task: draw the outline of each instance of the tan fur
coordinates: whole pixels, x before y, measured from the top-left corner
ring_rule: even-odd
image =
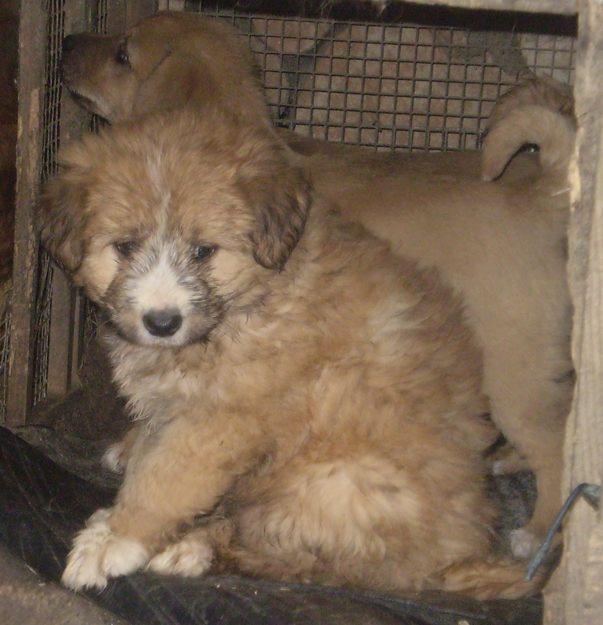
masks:
[[[568,215],[567,180],[544,177],[513,184],[487,183],[460,171],[454,176],[435,169],[428,175],[417,160],[363,155],[362,164],[356,166],[358,155],[337,161],[323,155],[313,156],[313,182],[327,197],[344,207],[343,216],[358,222],[379,237],[390,241],[394,252],[418,259],[423,266],[437,266],[444,280],[464,296],[469,323],[484,351],[484,391],[490,396],[493,420],[536,473],[539,495],[529,531],[534,537],[542,537],[560,505],[561,451],[566,417],[571,401],[573,381],[569,345],[571,307],[565,274],[565,240]],[[327,182],[337,180],[337,188]]]
[[[369,231],[391,244],[396,253],[410,256],[426,267],[436,266],[445,280],[463,296],[470,324],[485,355],[484,389],[492,401],[493,419],[537,474],[539,497],[530,531],[536,539],[544,534],[560,503],[561,445],[572,389],[569,343],[571,307],[565,274],[565,240],[569,201],[565,175],[542,175],[536,154],[521,154],[511,160],[502,177],[491,183],[480,180],[480,156],[479,152],[386,154],[304,138],[284,130],[282,135],[300,155],[302,165],[309,171],[314,187],[340,207],[344,218],[361,223]],[[252,96],[239,85],[254,88],[252,65],[235,32],[221,24],[223,39],[218,46],[210,34],[212,21],[198,16],[162,14],[142,22],[132,33],[150,32],[132,56],[133,70],[138,74],[137,59],[153,58],[158,45],[172,31],[174,18],[187,25],[186,49],[198,59],[196,84],[204,85],[206,79],[219,79],[222,93],[230,93],[228,105],[235,115],[252,119],[265,114],[258,103],[259,91]],[[78,48],[80,62],[67,57],[65,67],[68,86],[77,91],[83,88],[93,101],[125,96],[113,78],[96,69],[114,61],[115,39],[103,39],[111,52],[104,52],[86,35]],[[551,106],[551,102],[560,102],[558,92],[535,81],[504,99],[496,109],[502,118],[520,104]],[[146,89],[143,111],[163,109],[165,96],[178,92],[179,72],[170,83],[168,72],[158,90]],[[191,92],[188,101],[202,111],[215,101],[212,92],[203,89]],[[224,46],[236,52],[238,64],[226,69],[229,60],[224,54]],[[216,58],[219,75],[208,64],[207,57]],[[110,120],[123,119],[123,114],[105,114]],[[570,98],[559,110],[565,115]],[[247,83],[240,75],[247,73]]]
[[[511,89],[499,98],[488,119],[488,128],[492,128],[516,109],[523,106],[537,105],[556,112],[565,117],[574,119],[574,101],[571,87],[546,76],[532,76]]]
[[[63,78],[67,87],[86,108],[112,122],[121,121],[150,112],[177,109],[190,102],[202,111],[208,102],[242,117],[256,120],[267,119],[267,108],[259,83],[259,71],[249,71],[253,64],[250,50],[240,39],[233,37],[231,28],[222,22],[180,12],[163,12],[144,20],[125,33],[114,36],[86,34],[72,35],[63,54]],[[129,66],[117,61],[118,51],[127,54]]]
[[[40,207],[43,241],[110,316],[108,340],[116,381],[138,419],[147,424],[134,443],[123,484],[112,509],[98,511],[75,540],[63,579],[70,587],[103,586],[108,577],[127,573],[147,564],[159,571],[204,571],[217,553],[218,562],[235,562],[239,570],[275,579],[345,584],[395,592],[454,583],[456,591],[474,593],[474,578],[464,587],[458,574],[447,576],[445,568],[470,560],[490,575],[479,588],[479,596],[518,595],[535,589],[521,582],[519,566],[509,584],[507,564],[489,560],[494,509],[486,494],[483,453],[497,434],[482,415],[487,405],[481,393],[480,358],[457,301],[433,273],[419,271],[413,262],[393,256],[386,245],[356,225],[346,224],[332,206],[311,188],[289,152],[265,127],[246,127],[224,116],[180,113],[113,128],[72,147],[63,157],[63,173],[49,185]],[[138,287],[163,262],[161,249],[167,249],[178,287],[191,291],[181,329],[165,339],[142,333],[136,311]],[[199,514],[206,515],[206,526],[176,545],[169,543]],[[200,241],[216,250],[197,264],[190,255]],[[82,273],[87,264],[108,264],[99,281],[93,272]],[[132,242],[126,255],[119,249],[125,239]],[[64,198],[77,202],[66,208]]]

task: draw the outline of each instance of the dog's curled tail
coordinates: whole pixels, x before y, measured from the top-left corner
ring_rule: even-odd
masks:
[[[515,153],[526,144],[538,144],[540,151],[540,161],[545,175],[565,175],[569,160],[572,155],[576,131],[573,119],[541,105],[523,105],[511,111],[490,129],[484,141],[482,157],[482,180],[487,181],[494,180],[503,173],[506,166]]]
[[[428,580],[428,587],[451,592],[459,593],[479,600],[500,599],[514,599],[534,595],[540,591],[546,580],[546,575],[542,573],[538,574],[530,581],[525,581],[526,563],[513,560],[500,556],[492,556],[486,559],[472,559],[453,564],[434,575]]]
[[[482,178],[488,181],[497,178],[503,171],[511,158],[524,144],[534,144],[540,147],[540,159],[545,173],[564,173],[573,149],[575,134],[574,102],[571,88],[551,78],[533,76],[515,87],[501,97],[496,104],[488,120],[487,135],[484,143],[482,161]]]

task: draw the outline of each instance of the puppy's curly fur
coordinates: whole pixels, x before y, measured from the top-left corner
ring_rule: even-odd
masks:
[[[439,586],[480,596],[514,596],[530,590],[518,565],[489,560],[491,529],[496,513],[485,492],[483,452],[497,434],[481,416],[487,405],[481,393],[480,358],[457,301],[432,272],[422,272],[410,261],[394,257],[386,246],[359,227],[342,222],[337,212],[313,190],[302,170],[292,165],[289,150],[264,127],[245,126],[221,114],[195,115],[181,112],[111,129],[76,144],[63,155],[61,175],[49,184],[40,206],[42,240],[92,298],[104,308],[110,321],[107,338],[116,380],[136,418],[146,423],[133,445],[122,488],[112,509],[97,512],[76,539],[62,580],[70,587],[103,587],[109,578],[147,565],[164,572],[201,573],[215,560],[233,562],[243,571],[276,579],[356,585],[390,592]],[[170,544],[196,515],[205,515],[206,525]]]
[[[468,152],[388,154],[311,139],[286,131],[282,136],[302,156],[302,165],[310,171],[314,187],[340,207],[344,218],[362,224],[368,231],[389,242],[396,253],[411,257],[424,266],[436,266],[444,280],[461,294],[467,309],[468,322],[484,352],[484,390],[491,399],[492,419],[537,474],[539,496],[533,519],[513,546],[515,554],[527,555],[544,534],[560,505],[561,457],[565,419],[571,400],[572,387],[569,343],[571,306],[565,273],[565,242],[569,203],[568,184],[564,169],[574,133],[567,121],[571,111],[571,95],[556,83],[537,79],[502,98],[494,111],[484,157],[483,179],[497,176],[504,167],[504,174],[493,183],[480,180],[480,152]],[[268,122],[267,111],[251,56],[242,38],[228,25],[196,14],[165,12],[142,21],[123,35],[107,37],[82,33],[69,41],[73,48],[64,58],[64,81],[86,107],[114,122],[148,113],[191,106],[201,114],[217,105],[243,119]],[[519,154],[506,166],[510,156],[527,140],[540,144],[544,173],[535,154]],[[546,107],[546,116],[537,111],[537,125],[519,109],[525,105]],[[125,51],[129,65],[122,65]]]

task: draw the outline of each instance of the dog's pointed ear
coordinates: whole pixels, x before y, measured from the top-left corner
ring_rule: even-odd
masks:
[[[278,167],[274,168],[267,177],[261,176],[253,179],[244,186],[246,198],[252,207],[255,227],[250,234],[254,258],[258,264],[269,269],[281,270],[284,266],[303,233],[307,217],[312,201],[312,187],[301,169],[283,163]]]
[[[36,211],[36,225],[43,245],[60,265],[70,273],[76,272],[83,259],[83,251],[82,229],[84,221],[84,212],[87,196],[86,176],[82,170],[67,168],[63,172],[46,183],[37,204]]]
[[[190,104],[193,97],[201,102],[212,101],[215,96],[216,88],[212,81],[208,72],[201,71],[199,66],[201,62],[179,50],[167,53],[165,58],[140,86],[134,100],[133,115],[137,117],[146,114],[183,108]],[[207,93],[207,97],[203,97],[203,93]]]

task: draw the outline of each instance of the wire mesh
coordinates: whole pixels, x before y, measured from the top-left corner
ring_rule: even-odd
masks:
[[[102,34],[108,33],[107,32],[109,13],[109,0],[97,0],[94,13],[92,17],[92,30],[97,33]]]
[[[65,0],[47,0],[48,19],[47,26],[47,46],[45,72],[45,86],[42,140],[42,160],[41,175],[43,181],[56,172],[56,158],[59,148],[61,91],[60,68],[61,43],[63,38],[65,19]],[[39,260],[34,322],[33,387],[33,399],[34,405],[45,397],[48,373],[52,280],[53,268],[47,252],[41,250]]]
[[[248,40],[262,71],[266,93],[275,122],[312,137],[385,150],[454,150],[477,149],[487,118],[496,100],[522,77],[531,73],[546,74],[568,84],[572,81],[574,61],[574,41],[573,37],[514,32],[478,31],[465,28],[402,23],[339,21],[327,18],[249,14],[230,3],[173,0],[162,3],[167,9],[196,11],[233,22]]]
[[[91,342],[97,338],[99,332],[100,318],[97,307],[81,292],[77,295],[80,299],[80,324],[79,324],[81,340],[78,341],[78,349],[76,366],[78,371],[83,364],[85,356],[87,352]],[[98,0],[96,7],[96,11],[92,21],[92,30],[97,33],[102,34],[107,34],[111,0]],[[106,122],[96,115],[92,115],[90,125],[92,132],[98,132]]]
[[[178,0],[161,0],[159,8],[200,12],[233,23],[247,40],[261,69],[267,98],[275,122],[308,136],[383,150],[461,150],[477,148],[484,125],[496,99],[523,76],[543,73],[566,83],[572,83],[574,62],[574,37],[510,29],[480,31],[470,27],[443,24],[440,18],[437,24],[336,19],[322,16],[272,15],[262,11],[260,2],[254,2],[254,14],[242,9],[250,3]],[[44,177],[53,172],[59,137],[60,107],[59,57],[64,25],[62,0],[49,0],[49,41],[44,143]],[[47,376],[51,265],[46,257],[41,261],[36,350],[36,402],[44,396]],[[99,317],[94,306],[83,297],[79,363],[98,331]],[[113,0],[97,0],[91,15],[91,29],[100,33],[106,32]],[[97,130],[101,122],[93,117],[90,128]]]
[[[47,30],[47,47],[45,73],[45,86],[43,127],[42,181],[56,172],[56,159],[60,145],[61,117],[61,101],[62,91],[60,75],[61,43],[66,34],[65,29],[65,0],[47,0],[48,21]],[[52,293],[53,265],[46,251],[41,251],[38,268],[37,295],[35,304],[34,345],[33,401],[34,405],[46,397],[48,374]],[[107,30],[110,0],[99,0],[91,7],[90,18],[91,29],[102,34]],[[93,129],[98,125],[98,120],[93,119],[90,124]]]

